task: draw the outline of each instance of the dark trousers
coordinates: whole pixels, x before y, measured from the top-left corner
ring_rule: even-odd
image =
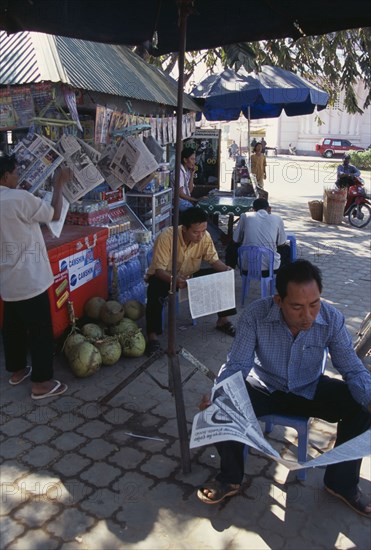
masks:
[[[170,283],[163,281],[154,275],[149,278],[147,292],[146,317],[146,326],[147,334],[153,332],[160,336],[163,332],[162,321],[162,313],[165,299],[167,298],[170,288]],[[199,270],[192,276],[195,277],[212,274],[217,272],[212,268],[207,268]],[[217,314],[220,317],[225,317],[236,314],[236,309],[234,308]]]
[[[276,391],[270,394],[262,389],[258,382],[249,376],[246,385],[255,413],[257,417],[275,413],[319,418],[332,423],[338,422],[337,437],[335,447],[365,432],[371,425],[371,415],[353,399],[345,382],[322,375],[320,378],[314,398],[309,400],[290,393]],[[360,473],[361,460],[352,460],[346,462],[334,464],[327,466],[324,478],[325,485],[346,497],[351,497],[355,495]],[[222,482],[239,484],[243,481],[244,470],[244,444],[233,441],[229,441],[216,444],[221,460],[221,470],[217,477]]]
[[[53,376],[53,358],[54,348],[52,324],[48,292],[43,293],[30,299],[12,302],[4,302],[3,340],[5,356],[6,370],[13,373],[23,369],[27,366],[27,353],[29,347],[31,355],[32,373],[31,378],[32,382],[42,382],[50,380]]]

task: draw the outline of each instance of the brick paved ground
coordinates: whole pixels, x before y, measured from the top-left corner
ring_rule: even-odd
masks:
[[[176,417],[173,397],[150,377],[163,385],[167,384],[167,362],[164,357],[123,390],[107,405],[101,406],[98,401],[141,364],[142,360],[124,360],[112,367],[104,367],[91,378],[80,380],[73,377],[62,356],[57,356],[55,376],[69,383],[69,392],[62,397],[38,402],[31,401],[29,380],[16,387],[9,386],[3,367],[0,374],[1,421],[2,427],[0,451],[1,471],[1,550],[44,550],[59,548],[64,550],[165,549],[232,549],[285,548],[306,549],[351,548],[370,549],[370,522],[354,513],[322,490],[322,470],[310,470],[306,482],[299,482],[286,468],[253,451],[249,456],[246,469],[246,484],[242,494],[218,506],[209,507],[199,502],[195,495],[196,487],[215,473],[218,463],[215,448],[207,447],[191,451],[192,473],[183,475],[180,465]],[[284,215],[286,227],[297,235],[299,255],[314,262],[322,269],[324,277],[324,298],[340,308],[346,316],[348,326],[353,335],[370,306],[369,230],[352,229],[348,225],[330,226],[310,220],[305,200],[292,197],[290,209],[275,207]],[[230,339],[214,330],[215,316],[207,317],[193,327],[187,309],[182,305],[178,321],[177,337],[179,345],[184,346],[212,371],[217,372],[228,350]],[[189,429],[201,395],[210,391],[210,381],[197,371],[184,386],[184,399]],[[309,452],[312,457],[318,456],[317,448],[327,450],[334,442],[334,426],[315,420],[311,427]],[[274,447],[285,453],[295,451],[295,433],[289,429],[276,428],[268,438]],[[370,459],[365,459],[362,470],[362,488],[370,494]],[[186,377],[194,368],[181,358],[182,377]],[[236,271],[237,302],[240,298],[240,278]],[[252,289],[247,301],[258,297],[258,287]],[[271,197],[279,204],[277,189],[272,188]]]

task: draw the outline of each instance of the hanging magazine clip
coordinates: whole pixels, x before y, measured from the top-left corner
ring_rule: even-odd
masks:
[[[37,125],[46,126],[59,126],[63,127],[68,126],[75,126],[77,125],[76,121],[70,119],[69,115],[65,112],[61,106],[57,101],[55,97],[55,91],[54,91],[52,100],[41,110],[38,117],[32,117],[31,122]],[[61,118],[50,118],[44,116],[49,110],[53,110],[61,115]]]

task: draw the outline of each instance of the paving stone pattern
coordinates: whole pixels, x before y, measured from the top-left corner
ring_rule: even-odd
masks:
[[[135,370],[144,360],[124,359],[112,367],[104,367],[91,378],[74,379],[62,355],[55,358],[55,376],[69,384],[68,394],[37,403],[31,400],[29,380],[15,387],[8,385],[6,371],[1,370],[1,415],[2,437],[0,445],[1,479],[1,519],[0,550],[49,550],[55,548],[66,550],[165,549],[242,549],[273,548],[326,549],[369,548],[371,531],[368,520],[357,515],[322,490],[323,470],[310,470],[306,482],[297,482],[295,474],[254,451],[249,454],[246,467],[246,481],[242,494],[217,506],[203,505],[195,496],[196,487],[214,475],[218,466],[218,458],[214,446],[191,450],[192,472],[184,474],[182,470],[174,399],[168,390],[162,388],[150,377],[167,386],[168,368],[166,357],[161,358],[104,406],[98,401]],[[283,211],[286,227],[297,235],[299,257],[310,259],[322,269],[324,277],[324,298],[342,309],[353,336],[369,307],[370,291],[370,264],[369,231],[353,229],[346,225],[330,226],[310,220],[306,205],[292,203],[290,217]],[[182,304],[178,318],[177,345],[182,345],[216,374],[225,357],[232,339],[215,330],[215,316],[204,318],[193,327],[186,305]],[[201,396],[210,390],[210,381],[198,370],[183,387],[187,421],[189,430]],[[312,423],[310,439],[310,456],[318,456],[317,448],[327,450],[333,444],[335,431],[332,425],[317,420]],[[276,449],[286,454],[296,452],[296,434],[290,429],[276,428],[268,438]],[[362,471],[362,487],[370,493],[370,459],[364,459]],[[182,379],[193,371],[193,366],[180,358]],[[239,308],[241,287],[240,278],[236,270],[236,295]],[[259,297],[259,288],[253,286],[246,302]],[[161,341],[166,346],[166,332]]]

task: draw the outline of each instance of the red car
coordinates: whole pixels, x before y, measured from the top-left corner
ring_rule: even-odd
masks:
[[[336,155],[343,155],[349,151],[364,151],[364,148],[353,145],[351,143],[349,140],[341,139],[324,138],[320,144],[316,144],[316,151],[320,152],[323,157],[330,158]]]

